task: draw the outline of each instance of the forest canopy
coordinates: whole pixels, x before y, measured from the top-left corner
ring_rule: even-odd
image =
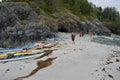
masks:
[[[88,18],[86,19],[95,18],[107,24],[112,24],[116,23],[119,24],[120,22],[120,15],[119,11],[118,11],[113,7],[107,7],[103,9],[102,7],[95,7],[97,6],[91,3],[87,1],[89,0],[3,0],[3,2],[28,2],[29,4],[32,2],[36,2],[36,3],[36,6],[34,6],[31,4],[32,8],[37,12],[39,13],[37,14],[40,14],[40,10],[41,10],[50,15],[58,11],[58,9],[63,8],[65,8],[69,10],[75,15],[79,16],[81,19]],[[37,4],[37,3],[41,3],[39,4]]]

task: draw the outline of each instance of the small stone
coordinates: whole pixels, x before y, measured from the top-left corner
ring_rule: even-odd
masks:
[[[11,70],[9,69],[5,70],[7,71]]]
[[[118,59],[116,59],[116,62],[120,62],[120,60]]]
[[[105,68],[103,68],[102,71],[105,71]]]
[[[109,74],[108,75],[109,77],[113,79],[113,76]]]

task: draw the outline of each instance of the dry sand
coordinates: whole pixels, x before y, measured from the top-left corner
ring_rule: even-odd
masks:
[[[80,38],[78,34],[76,37],[75,44],[72,44],[70,37],[70,34],[60,33],[59,32],[60,37],[61,35],[59,43],[64,43],[63,47],[58,50],[52,51],[51,50],[47,51],[42,55],[32,58],[23,60],[15,61],[4,63],[0,63],[0,80],[42,80],[120,80],[120,47],[116,46],[107,45],[91,42],[89,35],[82,38]]]

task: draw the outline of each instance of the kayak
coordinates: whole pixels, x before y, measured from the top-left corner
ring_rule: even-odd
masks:
[[[14,56],[20,56],[28,54],[28,52],[19,52],[21,53],[16,53],[12,55]]]
[[[5,54],[0,54],[0,59],[3,59],[8,57],[7,53],[3,53]]]

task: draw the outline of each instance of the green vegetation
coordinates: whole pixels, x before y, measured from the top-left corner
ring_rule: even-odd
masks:
[[[55,18],[57,17],[52,15],[62,16],[60,15],[64,14],[68,14],[66,13],[64,13],[64,9],[66,9],[72,14],[79,17],[82,20],[87,19],[85,18],[90,19],[97,19],[104,23],[105,25],[109,26],[114,25],[112,26],[113,28],[113,29],[119,26],[120,24],[119,25],[120,21],[120,13],[113,7],[107,7],[104,9],[100,7],[97,7],[93,4],[88,2],[88,0],[4,0],[2,1],[7,1],[22,2],[28,2],[32,8],[34,10],[40,15],[46,16],[50,18],[50,20],[51,18],[53,22],[55,22],[59,19]],[[43,21],[47,19],[43,18],[44,19]],[[110,29],[112,29],[111,27]]]
[[[100,8],[102,7],[97,7],[93,4],[88,2],[88,0],[4,0],[2,1],[7,1],[11,2],[9,1],[18,2],[27,2],[31,5],[34,10],[40,14],[41,9],[45,12],[50,15],[62,9],[63,8],[65,8],[71,11],[71,13],[72,13],[80,17],[81,18],[88,16],[91,17],[98,18],[99,20],[105,22],[103,21],[107,22],[105,21],[110,22],[108,21],[112,22],[116,22],[120,21],[120,15],[118,11],[115,11],[117,10],[113,7],[108,7],[104,9]],[[34,4],[33,4],[30,2],[34,2]]]

